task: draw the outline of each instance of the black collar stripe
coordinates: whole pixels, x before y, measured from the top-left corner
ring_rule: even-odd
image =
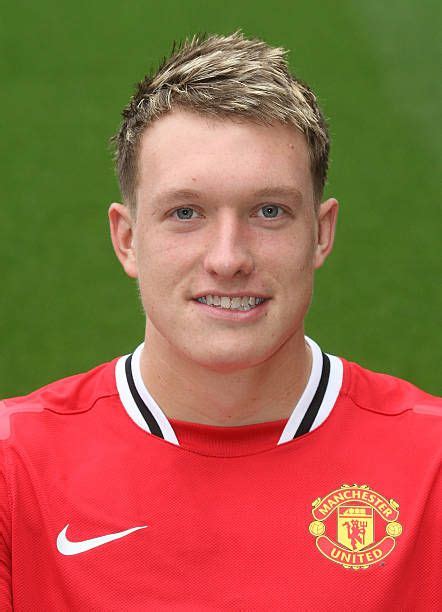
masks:
[[[126,378],[132,397],[141,413],[149,429],[150,433],[164,439],[162,431],[154,416],[139,394],[134,381],[132,371],[132,354],[127,357],[125,365]]]
[[[279,444],[285,443],[293,440],[305,415],[306,415],[318,389],[322,375],[323,367],[323,354],[319,346],[307,336],[305,339],[310,349],[312,357],[311,372],[306,385],[283,430],[278,443]]]
[[[321,406],[328,386],[330,375],[330,359],[326,354],[322,353],[323,361],[322,371],[320,380],[314,396],[293,438],[295,438],[310,431]]]

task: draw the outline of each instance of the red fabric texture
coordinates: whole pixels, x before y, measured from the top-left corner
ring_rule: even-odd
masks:
[[[442,429],[442,403],[405,382],[344,362],[344,386],[330,415],[320,427],[290,442],[275,446],[285,421],[234,428],[222,428],[171,421],[181,445],[177,446],[140,430],[123,409],[115,386],[114,361],[89,372],[54,383],[28,396],[6,400],[1,408],[9,433],[0,443],[0,610],[36,611],[131,610],[357,610],[366,611],[409,610],[427,612],[441,609],[442,559],[441,520],[442,486],[440,472]],[[397,522],[402,530],[388,556],[364,569],[353,570],[324,556],[309,528],[314,519],[311,504],[346,485],[350,491],[354,485],[365,485],[399,509]],[[57,535],[68,525],[67,537],[74,543],[140,526],[144,528],[84,552],[67,556],[56,550]],[[386,523],[377,511],[373,512],[374,543],[386,536]],[[328,537],[337,539],[337,509],[323,523]]]

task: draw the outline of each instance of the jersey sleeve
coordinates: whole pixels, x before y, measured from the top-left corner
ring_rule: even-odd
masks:
[[[11,518],[8,489],[5,474],[4,457],[3,450],[0,448],[0,610],[3,612],[12,612],[11,579]]]

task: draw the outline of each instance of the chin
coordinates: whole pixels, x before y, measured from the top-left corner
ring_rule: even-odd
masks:
[[[209,370],[223,374],[228,374],[237,371],[248,369],[256,366],[263,362],[267,358],[267,354],[261,355],[257,354],[256,349],[254,349],[242,355],[237,351],[233,354],[227,350],[225,356],[219,353],[215,356],[188,354],[188,357],[193,361],[197,363],[202,367]]]

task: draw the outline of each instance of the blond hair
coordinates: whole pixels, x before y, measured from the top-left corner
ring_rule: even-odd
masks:
[[[329,138],[326,123],[317,103],[315,95],[307,85],[290,73],[286,59],[287,51],[279,47],[272,47],[260,40],[247,38],[239,30],[229,35],[196,35],[178,45],[174,44],[169,58],[165,58],[155,74],[146,76],[138,85],[135,93],[122,113],[123,120],[117,133],[112,139],[115,145],[115,163],[123,200],[132,210],[136,208],[135,194],[138,175],[138,151],[141,137],[146,127],[156,119],[177,107],[188,109],[200,114],[223,118],[238,117],[267,124],[277,121],[294,126],[304,134],[308,145],[315,198],[318,202],[321,197],[327,177],[329,146]]]

